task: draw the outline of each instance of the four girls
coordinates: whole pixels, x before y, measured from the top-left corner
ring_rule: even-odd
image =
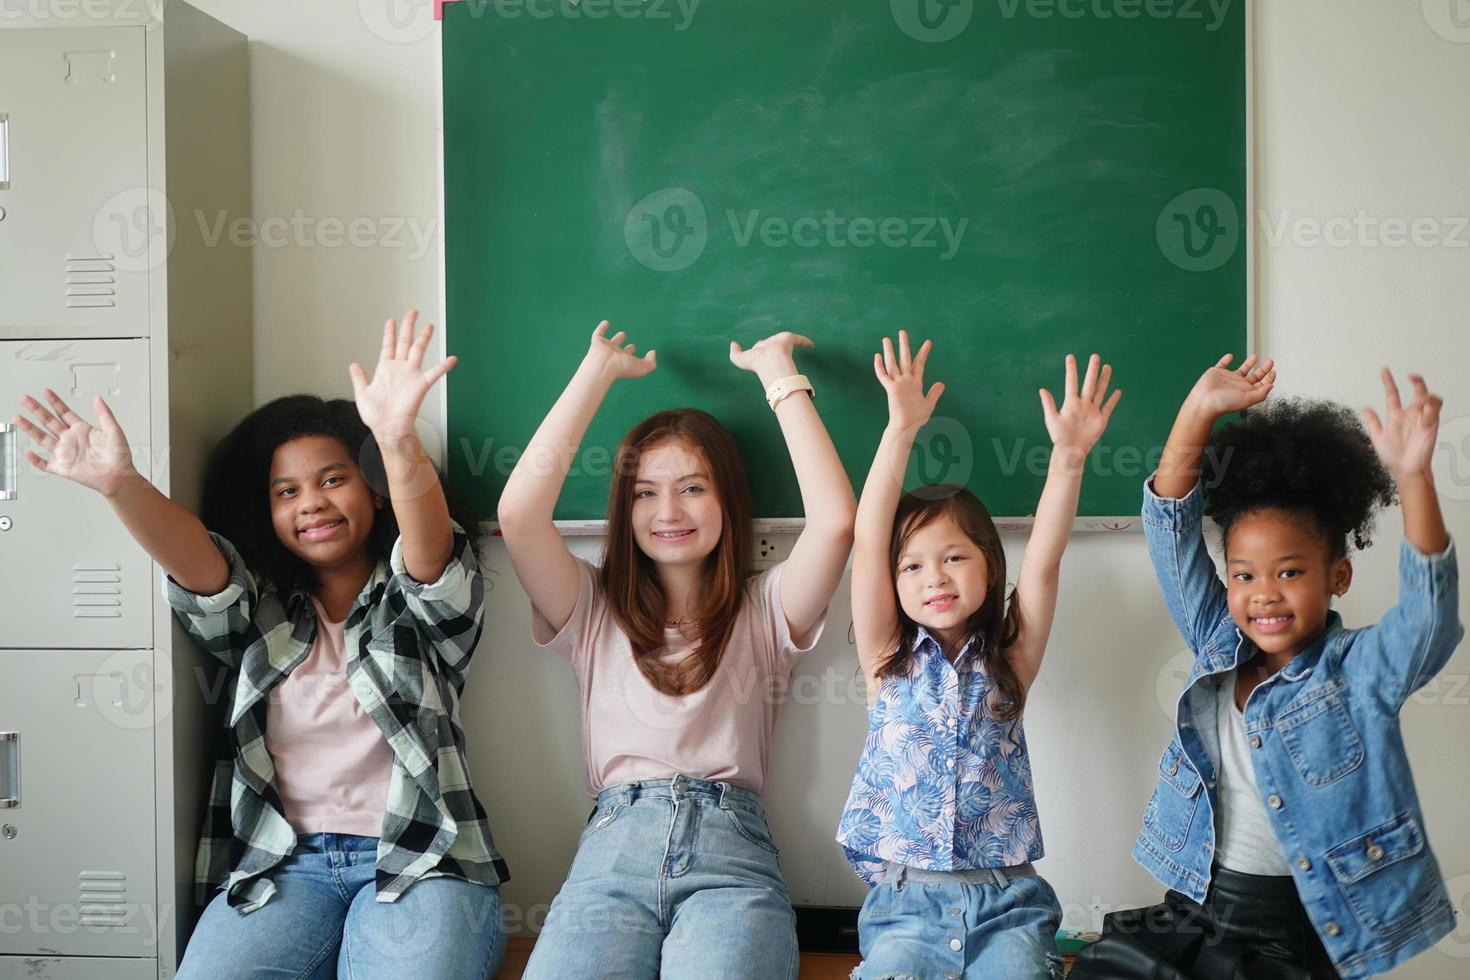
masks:
[[[796,977],[795,923],[762,798],[779,690],[800,656],[818,643],[850,552],[854,635],[868,694],[868,731],[836,837],[869,891],[859,919],[863,977],[1055,977],[1059,902],[1032,864],[1044,854],[1022,718],[1056,612],[1061,559],[1076,514],[1085,462],[1119,400],[1108,365],[1067,358],[1062,404],[1039,393],[1053,454],[1013,589],[1000,536],[982,501],[960,485],[902,487],[911,445],[944,391],[923,381],[932,345],[885,340],[873,368],[888,398],[888,419],[858,504],[794,354],[812,342],[789,332],[729,351],[732,365],[758,377],[799,482],[806,523],[786,562],[755,572],[747,465],[721,422],[698,409],[668,408],[633,425],[617,450],[603,559],[595,565],[573,556],[553,522],[554,506],[587,427],[612,386],[651,374],[657,363],[603,323],[506,484],[497,512],[511,561],[532,605],[534,641],[568,661],[578,685],[587,793],[596,801],[528,967],[527,977]],[[469,516],[457,517],[412,428],[425,393],[454,363],[421,369],[432,326],[417,336],[412,316],[388,325],[374,379],[353,364],[354,403],[282,398],[241,421],[212,458],[203,522],[172,503],[133,471],[125,436],[100,398],[95,428],[51,391],[18,422],[48,457],[28,453],[31,464],[95,489],[168,575],[167,595],[182,624],[229,668],[228,736],[199,853],[198,880],[207,905],[179,975],[218,978],[267,965],[300,977],[402,975],[404,955],[423,976],[485,978],[502,953],[498,884],[508,877],[469,779],[458,709],[467,664],[481,633],[484,590]],[[1163,906],[1109,915],[1104,937],[1081,957],[1076,977],[1360,977],[1389,970],[1453,929],[1453,912],[1428,842],[1397,722],[1400,706],[1444,665],[1460,638],[1456,563],[1429,473],[1441,405],[1416,375],[1407,406],[1386,370],[1387,413],[1359,420],[1331,402],[1268,402],[1274,365],[1226,358],[1204,373],[1185,402],[1143,499],[1146,538],[1167,607],[1196,656],[1133,856],[1170,890]],[[1376,509],[1397,497],[1404,507],[1399,600],[1378,625],[1350,630],[1330,606],[1352,583],[1351,549],[1366,547]],[[470,941],[413,941],[433,921],[481,924]],[[1205,515],[1224,530],[1223,583],[1200,535]],[[1200,486],[1203,453],[1218,453],[1220,480]]]

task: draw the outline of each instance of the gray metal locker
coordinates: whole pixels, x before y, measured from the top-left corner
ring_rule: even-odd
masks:
[[[248,67],[245,37],[178,0],[153,1],[93,0],[83,5],[22,5],[0,18],[0,424],[19,412],[17,394],[51,387],[90,420],[92,394],[105,396],[130,436],[136,465],[163,491],[195,511],[207,450],[252,406],[250,249],[200,235],[193,214],[250,216]],[[29,470],[23,454],[30,441],[15,430],[0,432],[0,917],[0,979],[161,980],[172,977],[194,919],[193,865],[219,723],[217,663],[189,643],[161,596],[161,573],[121,528],[106,500],[71,483]]]
[[[0,451],[16,465],[5,465],[0,490],[0,595],[22,600],[21,611],[4,624],[4,646],[44,648],[152,647],[155,584],[152,563],[111,513],[108,503],[98,494],[65,479],[43,473],[26,464],[23,449],[34,447],[19,429],[0,433]],[[147,477],[161,448],[148,445],[150,384],[147,340],[0,341],[0,400],[10,407],[24,391],[45,403],[42,389],[51,388],[94,425],[93,396],[102,394],[129,435],[136,468]]]
[[[167,243],[149,234],[149,225],[168,221],[162,195],[148,191],[145,31],[141,28],[124,30],[103,28],[36,31],[0,31],[0,107],[6,136],[0,143],[5,187],[0,190],[0,246],[6,253],[0,268],[0,337],[69,337],[144,336],[149,331],[148,268],[166,253]]]
[[[152,651],[0,650],[0,676],[13,677],[24,670],[27,684],[0,686],[0,841],[0,882],[25,882],[23,902],[11,901],[4,951],[12,955],[119,956],[156,957],[159,917],[173,912],[157,901],[153,831],[154,787],[151,778],[155,716],[167,709],[158,702]]]
[[[12,957],[0,956],[0,980],[113,980],[156,980],[158,973],[151,960],[114,958]]]

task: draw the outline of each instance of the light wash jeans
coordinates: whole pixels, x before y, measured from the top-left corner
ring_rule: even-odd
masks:
[[[1051,886],[1037,875],[1007,877],[1003,871],[926,872],[892,865],[884,880],[870,890],[859,916],[859,940],[864,960],[857,975],[863,980],[1047,980],[1062,977],[1062,960],[1056,953],[1055,938],[1062,917],[1059,902]]]
[[[603,791],[583,833],[567,881],[553,903],[525,973],[526,980],[564,980],[595,977],[604,980],[794,980],[798,961],[794,914],[758,794],[744,788],[680,775],[673,778],[626,783]]]
[[[499,889],[450,877],[431,877],[416,882],[394,903],[377,903],[374,886],[377,838],[326,833],[299,836],[296,850],[271,872],[278,892],[262,907],[243,916],[228,905],[223,890],[207,906],[191,938],[177,976],[178,980],[221,980],[271,978],[286,980],[359,980],[413,976],[417,980],[486,980],[498,967],[506,946]]]

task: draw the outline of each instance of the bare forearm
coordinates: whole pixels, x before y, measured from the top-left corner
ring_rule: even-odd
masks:
[[[417,582],[430,583],[439,580],[453,554],[453,530],[443,489],[436,470],[415,433],[393,436],[375,435],[382,455],[388,482],[390,500],[398,526],[405,569]]]
[[[857,505],[850,482],[833,443],[810,396],[805,392],[798,392],[777,403],[776,413],[798,482],[806,525],[809,530],[844,537],[851,534]]]
[[[881,560],[881,567],[886,569],[895,513],[903,491],[902,481],[917,429],[904,430],[890,424],[884,430],[858,504],[855,531],[855,546],[859,556],[871,555]]]
[[[1054,448],[1050,460],[1047,480],[1039,500],[1031,534],[1025,550],[1025,564],[1035,570],[1057,569],[1069,540],[1077,512],[1086,458],[1085,454],[1073,449]]]
[[[564,485],[568,471],[590,424],[611,386],[611,381],[594,367],[584,362],[536,431],[508,480],[499,502],[498,515],[502,525],[519,521],[551,521],[556,501]]]
[[[876,691],[876,669],[893,638],[897,613],[894,589],[894,570],[890,561],[890,543],[897,505],[903,491],[902,481],[908,457],[918,426],[906,428],[890,423],[884,430],[858,504],[851,584],[853,622],[859,658],[872,689]]]
[[[114,512],[134,539],[167,574],[184,589],[202,595],[214,595],[229,585],[229,567],[200,520],[196,516],[167,497],[145,479],[135,474],[122,482],[116,493],[106,497]]]
[[[808,393],[802,391],[786,397],[776,405],[776,412],[796,474],[803,502],[805,525],[793,546],[781,583],[781,599],[791,636],[804,638],[826,609],[840,581],[850,553],[856,502],[837,453]]]
[[[1405,538],[1421,553],[1429,555],[1439,554],[1449,546],[1449,540],[1438,498],[1431,478],[1427,473],[1401,478],[1397,481],[1403,516]]]
[[[1154,482],[1154,492],[1160,497],[1177,499],[1186,496],[1198,482],[1205,445],[1209,440],[1215,417],[1186,404],[1180,411],[1168,438]]]

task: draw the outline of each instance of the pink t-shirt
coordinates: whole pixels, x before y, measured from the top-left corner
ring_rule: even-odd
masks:
[[[347,676],[343,622],[328,622],[321,605],[313,598],[318,620],[317,636],[305,659],[269,693],[265,741],[276,768],[276,783],[288,821],[298,834],[333,833],[380,837],[394,755],[388,741],[354,695]]]
[[[784,700],[795,658],[816,646],[825,624],[825,611],[800,648],[793,642],[779,596],[780,564],[747,581],[745,600],[716,673],[704,688],[684,696],[670,696],[656,690],[637,667],[630,643],[612,616],[592,565],[578,559],[582,582],[574,612],[558,634],[533,606],[533,638],[537,645],[558,652],[572,663],[582,700],[582,727],[588,792],[594,796],[606,787],[638,780],[668,778],[678,774],[728,782],[760,792],[764,781],[777,706]],[[660,658],[677,663],[694,646],[677,630],[666,630],[670,647]]]

